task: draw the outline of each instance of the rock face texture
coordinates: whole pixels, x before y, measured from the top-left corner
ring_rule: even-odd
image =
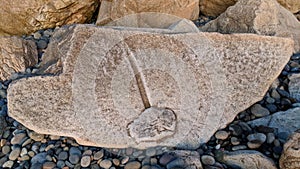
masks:
[[[52,41],[47,49],[43,66],[43,72],[53,73],[53,76],[40,76],[22,79],[10,84],[8,91],[8,111],[9,115],[28,127],[40,133],[69,136],[74,137],[80,144],[107,147],[121,148],[132,147],[141,149],[154,146],[167,146],[185,148],[197,148],[199,144],[207,141],[216,130],[233,120],[237,113],[245,109],[260,99],[288,61],[293,51],[293,43],[291,39],[272,37],[264,37],[250,34],[240,35],[223,35],[216,33],[207,33],[167,34],[138,31],[130,31],[104,28],[87,25],[77,25],[59,29],[54,33]]]
[[[10,79],[11,75],[17,72],[24,72],[26,68],[34,65],[37,63],[38,59],[37,51],[35,43],[33,41],[25,40],[21,39],[23,38],[13,37],[0,37],[0,81],[4,81]]]
[[[102,0],[98,16],[97,25],[104,25],[110,22],[131,14],[146,12],[150,12],[165,13],[192,20],[197,19],[199,15],[199,0],[179,0],[175,1],[173,0],[154,0],[150,1],[146,0],[112,0],[114,1],[108,0]]]
[[[277,168],[275,164],[272,160],[265,156],[261,153],[257,151],[251,150],[238,150],[240,151],[229,152],[225,152],[222,160],[221,161],[230,166],[234,168],[249,169],[277,169]]]
[[[214,17],[218,16],[224,12],[225,12],[227,8],[235,4],[238,0],[200,0],[200,12],[207,16],[214,16]],[[296,0],[277,0],[281,5],[293,13],[296,13],[300,11],[300,1]]]
[[[230,6],[234,5],[238,0],[200,0],[199,5],[200,3],[200,12],[207,16],[214,16],[214,17],[218,16],[224,12]]]
[[[282,154],[279,161],[280,167],[282,169],[299,169],[300,167],[300,130],[299,130],[295,132],[284,145],[283,153]]]
[[[105,25],[106,26],[118,26],[127,27],[124,29],[128,29],[128,27],[135,28],[150,28],[165,29],[174,30],[181,33],[188,32],[199,32],[199,30],[193,22],[189,20],[180,18],[176,16],[163,13],[149,12],[142,12],[144,13],[140,13],[128,15],[116,20],[110,22]]]
[[[67,24],[78,23],[83,23],[90,20],[98,5],[99,1],[97,0],[79,0],[81,1],[73,0],[28,0],[24,1],[20,0],[8,1],[4,0],[0,0],[0,35],[16,35],[29,34],[40,29],[52,28],[63,25]]]
[[[251,126],[258,126],[262,125],[270,127],[275,128],[277,129],[279,133],[282,132],[284,132],[288,134],[292,134],[295,131],[300,128],[300,122],[299,124],[300,118],[300,108],[298,107],[296,108],[290,109],[286,111],[278,112],[274,114],[248,122]]]
[[[273,36],[284,37],[289,37],[294,39],[295,43],[295,51],[300,53],[300,23],[294,15],[284,8],[275,0],[240,0],[233,6],[227,9],[226,12],[221,15],[215,20],[207,24],[200,29],[203,31],[213,32],[228,33],[253,33],[261,35]]]
[[[296,100],[300,102],[300,86],[299,88],[300,84],[300,74],[294,74],[290,76],[289,79],[290,80],[289,85],[289,90],[291,97],[296,99]]]

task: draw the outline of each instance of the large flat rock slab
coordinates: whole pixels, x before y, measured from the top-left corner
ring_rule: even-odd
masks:
[[[5,81],[11,78],[11,76],[15,73],[21,72],[25,72],[26,68],[34,65],[37,64],[38,60],[38,56],[36,46],[34,42],[34,41],[29,40],[25,40],[21,38],[17,37],[0,37],[0,81]]]
[[[168,146],[184,148],[196,148],[210,138],[216,130],[231,122],[237,114],[262,98],[270,85],[280,73],[292,54],[293,50],[293,41],[285,38],[267,37],[247,34],[233,35],[223,35],[216,33],[200,33],[168,34],[145,32],[143,30],[129,31],[97,27],[89,25],[76,25],[59,29],[55,32],[46,52],[41,71],[48,75],[21,79],[9,85],[8,93],[8,114],[29,128],[41,133],[74,137],[80,144],[93,146],[121,148],[132,147],[141,149],[154,146]]]

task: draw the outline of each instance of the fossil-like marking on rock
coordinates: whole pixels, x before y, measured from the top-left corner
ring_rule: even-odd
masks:
[[[128,127],[129,133],[137,142],[146,141],[159,141],[159,140],[169,136],[173,135],[175,131],[177,118],[176,119],[176,115],[171,109],[165,108],[161,108],[152,107],[145,109],[141,115],[131,123],[130,123]]]

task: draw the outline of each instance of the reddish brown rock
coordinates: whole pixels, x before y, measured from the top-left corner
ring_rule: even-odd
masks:
[[[41,133],[68,136],[74,137],[80,144],[104,147],[125,148],[125,147],[144,148],[155,146],[167,146],[185,148],[197,148],[199,144],[207,141],[214,133],[218,129],[225,126],[240,112],[260,100],[274,80],[288,61],[293,51],[293,43],[291,39],[272,37],[266,37],[255,35],[223,35],[216,33],[175,33],[143,32],[144,29],[132,31],[104,28],[87,25],[78,25],[59,29],[55,33],[45,55],[43,66],[45,72],[56,73],[52,76],[39,76],[18,80],[10,85],[8,91],[8,114],[29,128]]]
[[[14,37],[0,37],[0,81],[4,81],[9,79],[13,74],[19,72],[23,72],[25,71],[27,67],[33,66],[37,63],[38,59],[37,51],[36,46],[34,42],[29,40],[23,40],[22,38]]]
[[[150,0],[117,0],[119,1],[102,0],[98,16],[97,25],[104,25],[110,22],[118,19],[123,17],[127,15],[145,12],[151,12],[164,13],[192,20],[197,19],[199,15],[199,0],[156,0],[148,1]],[[161,21],[158,17],[156,20]]]
[[[99,0],[79,0],[81,1],[73,0],[25,0],[27,1],[19,0],[10,1],[4,0],[0,0],[0,35],[18,35],[29,34],[37,30],[49,28],[53,28],[57,26],[61,26],[66,24],[79,23],[83,23],[90,20],[98,5]]]

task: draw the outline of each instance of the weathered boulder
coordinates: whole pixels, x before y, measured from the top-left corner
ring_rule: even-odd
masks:
[[[272,160],[261,153],[257,151],[253,150],[237,150],[239,151],[229,152],[224,152],[224,154],[222,157],[222,159],[218,159],[233,168],[248,169],[277,169],[276,165],[275,164]]]
[[[300,130],[298,130],[290,136],[289,140],[284,144],[284,147],[283,152],[280,158],[279,163],[281,169],[299,169],[300,167]]]
[[[37,51],[36,46],[34,42],[29,40],[23,40],[22,38],[16,37],[0,37],[0,81],[4,81],[9,79],[10,78],[12,74],[19,72],[23,72],[25,71],[27,67],[33,66],[37,63],[38,59]]]
[[[283,111],[275,113],[269,116],[265,116],[265,117],[250,121],[247,123],[253,127],[262,125],[277,129],[278,133],[284,132],[288,134],[288,135],[293,133],[296,130],[300,128],[300,122],[299,124],[300,118],[300,108],[299,107],[291,109],[290,109],[286,111]]]
[[[83,23],[90,20],[97,7],[99,3],[99,0],[79,0],[81,1],[73,0],[25,0],[27,1],[19,0],[10,1],[4,0],[0,0],[0,35],[18,35],[29,34],[36,31],[41,29],[52,28],[63,25],[67,24],[78,23]]]
[[[205,142],[221,127],[225,127],[240,112],[261,99],[269,86],[280,73],[292,54],[293,48],[293,41],[287,38],[267,37],[249,34],[239,35],[223,35],[216,33],[161,33],[143,32],[143,29],[133,31],[104,28],[90,25],[76,25],[56,30],[45,54],[45,61],[42,66],[44,72],[56,74],[52,76],[39,76],[22,79],[10,84],[8,91],[8,114],[35,132],[74,137],[80,144],[107,147],[123,148],[132,147],[141,149],[154,146],[167,146],[185,148],[197,148],[199,144]]]
[[[207,16],[211,16],[215,17],[220,15],[221,14],[226,11],[227,8],[235,4],[238,0],[200,0],[200,12]],[[281,5],[293,13],[296,13],[300,11],[300,1],[296,0],[277,0]]]
[[[239,0],[235,5],[227,9],[226,12],[221,15],[215,20],[207,24],[200,29],[203,31],[213,32],[228,33],[253,33],[261,35],[273,36],[284,37],[289,37],[294,39],[295,43],[295,51],[300,53],[300,23],[294,15],[284,8],[275,0]]]
[[[299,103],[300,101],[300,74],[294,74],[290,76],[289,79],[290,80],[288,88],[290,94],[292,98],[296,99]]]
[[[139,13],[128,15],[127,15],[121,18],[110,22],[105,25],[106,26],[112,26],[125,27],[125,29],[128,29],[128,27],[137,28],[150,28],[165,29],[174,30],[179,33],[194,32],[199,32],[199,30],[193,22],[189,20],[185,19],[172,15],[163,13],[149,12],[141,12],[143,13]]]
[[[199,15],[199,0],[176,0],[178,1],[170,0],[151,0],[153,1],[145,0],[120,0],[116,1],[106,0],[102,0],[101,3],[97,21],[96,25],[104,25],[110,22],[131,14],[146,12],[150,12],[165,13],[192,20],[197,19]],[[155,20],[160,20],[159,18]]]
[[[200,12],[207,16],[211,16],[215,17],[218,16],[224,12],[229,7],[235,4],[238,0],[199,0],[200,8]]]

